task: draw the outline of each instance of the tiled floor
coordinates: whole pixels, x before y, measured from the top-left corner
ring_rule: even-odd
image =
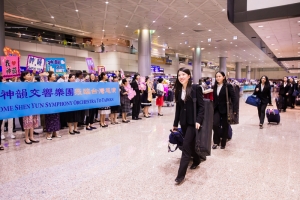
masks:
[[[179,186],[175,185],[174,179],[177,173],[181,152],[168,153],[167,149],[169,130],[172,126],[174,114],[174,108],[163,108],[164,117],[155,116],[151,118],[120,125],[110,126],[106,129],[99,128],[92,132],[83,131],[79,136],[67,135],[67,130],[61,131],[63,138],[50,141],[41,136],[39,144],[25,145],[20,132],[17,140],[7,139],[5,151],[0,151],[0,199],[125,199],[214,199],[250,199],[257,200],[280,199],[293,200],[300,199],[300,130],[300,107],[281,114],[281,123],[277,125],[266,125],[262,131],[258,127],[258,120],[256,108],[244,104],[241,98],[240,124],[233,126],[233,140],[229,142],[225,150],[213,150],[212,155],[195,170],[188,170],[185,182]],[[156,108],[151,107],[156,112]]]

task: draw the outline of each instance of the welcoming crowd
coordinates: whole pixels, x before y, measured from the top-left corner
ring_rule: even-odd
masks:
[[[77,127],[82,126],[88,131],[98,129],[93,125],[98,122],[102,128],[108,127],[107,121],[110,121],[110,125],[116,125],[120,123],[127,123],[131,122],[127,117],[131,112],[132,120],[141,120],[140,113],[142,108],[144,118],[150,118],[149,108],[151,105],[153,98],[156,98],[156,104],[158,107],[158,116],[163,116],[161,109],[163,105],[165,91],[162,83],[164,79],[160,78],[154,82],[148,77],[146,77],[141,81],[142,78],[138,73],[134,74],[132,81],[117,73],[109,77],[104,71],[100,75],[90,74],[84,75],[82,71],[78,71],[74,74],[72,74],[58,77],[51,71],[38,74],[36,72],[24,71],[19,78],[3,79],[0,75],[0,82],[68,82],[106,82],[110,81],[119,83],[120,101],[120,105],[108,107],[102,107],[85,110],[79,110],[59,113],[40,115],[32,115],[11,119],[0,120],[0,131],[1,135],[0,146],[0,150],[4,150],[4,148],[1,144],[1,140],[5,140],[4,127],[6,127],[8,134],[11,139],[15,139],[14,131],[16,133],[15,120],[19,120],[22,131],[25,132],[25,143],[28,144],[38,143],[40,140],[35,139],[33,135],[38,134],[33,130],[39,127],[39,119],[44,132],[47,132],[46,140],[52,140],[52,138],[62,138],[58,131],[66,127],[68,127],[70,135],[81,134]],[[121,122],[117,120],[119,116],[123,119]]]

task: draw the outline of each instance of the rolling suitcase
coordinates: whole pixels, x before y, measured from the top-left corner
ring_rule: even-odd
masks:
[[[213,116],[214,112],[213,107],[213,103],[208,99],[203,99],[204,103],[204,117],[200,130],[196,130],[195,146],[195,150],[198,155],[203,159],[205,160],[206,156],[210,156],[211,154],[212,131],[213,125]],[[194,117],[196,120],[196,110],[197,112],[196,105],[196,100],[197,102],[196,93],[196,88],[201,86],[194,84],[192,88],[193,88],[192,92],[193,96],[194,108]]]
[[[280,122],[280,115],[279,110],[275,109],[267,109],[266,114],[267,118],[269,123],[275,123],[279,124]]]

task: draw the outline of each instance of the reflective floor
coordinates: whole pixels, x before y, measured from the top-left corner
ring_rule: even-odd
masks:
[[[180,160],[181,150],[169,154],[167,150],[169,130],[172,126],[174,114],[174,107],[163,108],[164,117],[158,117],[154,106],[150,109],[155,115],[151,118],[132,122],[128,124],[112,125],[107,128],[99,128],[91,132],[81,130],[81,134],[73,136],[67,134],[67,129],[60,131],[62,138],[47,141],[44,135],[40,135],[40,144],[25,145],[20,131],[16,140],[8,139],[1,142],[5,143],[5,151],[0,151],[0,199],[156,199],[214,199],[280,199],[295,200],[300,199],[300,147],[299,143],[300,135],[300,107],[281,114],[281,123],[277,125],[264,125],[264,129],[260,130],[258,126],[258,118],[256,109],[243,103],[245,97],[241,100],[240,117],[240,124],[232,126],[233,130],[233,139],[227,145],[225,150],[217,149],[212,151],[212,155],[195,170],[188,170],[186,180],[182,185],[178,186],[174,183]]]

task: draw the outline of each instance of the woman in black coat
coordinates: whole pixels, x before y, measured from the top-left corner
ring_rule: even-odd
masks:
[[[282,108],[278,108],[283,110],[283,112],[286,112],[287,104],[287,99],[289,95],[290,89],[291,88],[289,82],[288,78],[286,77],[283,78],[283,82],[280,86],[279,89],[279,93],[280,99],[282,106]]]
[[[290,80],[290,86],[289,99],[291,107],[291,108],[295,108],[295,102],[296,96],[293,96],[294,91],[298,91],[298,85],[295,81],[294,78],[290,77],[289,82]]]
[[[200,162],[200,158],[195,151],[195,143],[196,129],[198,130],[203,122],[204,114],[204,106],[202,90],[199,85],[193,85],[193,89],[192,86],[191,73],[189,69],[184,68],[180,68],[177,73],[177,79],[175,85],[175,93],[176,109],[174,122],[173,127],[173,131],[177,131],[178,124],[180,121],[181,128],[184,135],[185,135],[182,148],[181,147],[182,153],[178,174],[175,181],[179,184],[184,180],[190,159],[193,157],[193,163],[190,169],[196,169]],[[194,111],[193,95],[195,91],[197,99],[196,104],[196,119],[194,119]]]
[[[136,93],[136,95],[132,100],[133,105],[132,112],[132,120],[139,120],[143,118],[139,118],[140,109],[141,105],[141,91],[139,90],[139,86],[138,81],[140,77],[141,76],[137,73],[136,73],[133,78],[132,83],[131,81],[131,86]]]
[[[271,100],[271,88],[268,77],[266,76],[262,76],[260,80],[259,84],[256,85],[254,93],[261,101],[261,103],[258,107],[258,114],[260,122],[259,123],[260,129],[264,128],[263,127],[265,116],[265,111],[268,104],[272,105]]]
[[[221,149],[225,149],[226,144],[228,135],[229,123],[228,124],[227,109],[227,105],[226,88],[227,86],[228,96],[228,101],[231,99],[234,114],[238,113],[237,112],[237,104],[234,91],[232,85],[227,83],[226,77],[224,72],[217,72],[215,76],[216,80],[213,91],[213,95],[214,101],[213,99],[214,109],[213,129],[214,133],[213,137],[214,145],[213,143],[212,149],[216,149],[220,144],[221,142]]]

